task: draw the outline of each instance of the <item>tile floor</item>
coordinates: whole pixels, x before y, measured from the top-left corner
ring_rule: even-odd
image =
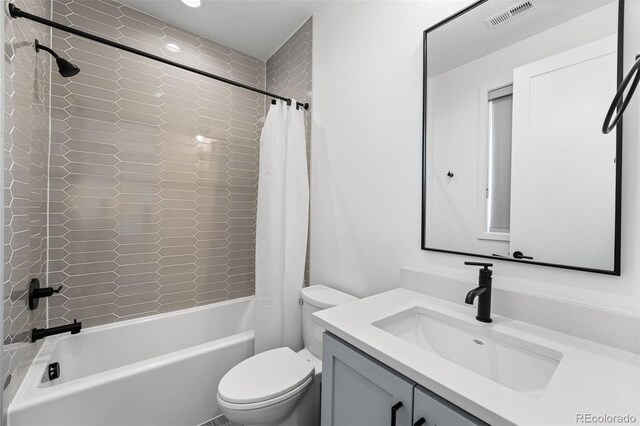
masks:
[[[242,426],[240,425],[232,422],[227,419],[222,415],[221,415],[199,426]]]

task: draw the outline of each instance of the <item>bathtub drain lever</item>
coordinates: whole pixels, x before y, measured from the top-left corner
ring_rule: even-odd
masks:
[[[47,368],[48,373],[48,377],[50,381],[54,380],[58,378],[60,374],[60,366],[58,362],[55,362],[48,365],[48,370]]]

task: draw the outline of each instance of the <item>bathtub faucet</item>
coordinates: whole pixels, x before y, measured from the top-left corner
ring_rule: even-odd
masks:
[[[46,337],[59,334],[69,332],[72,334],[76,334],[80,333],[82,327],[82,323],[77,321],[75,318],[73,323],[55,327],[49,328],[44,328],[40,329],[36,328],[32,329],[31,336],[31,343],[35,342]]]

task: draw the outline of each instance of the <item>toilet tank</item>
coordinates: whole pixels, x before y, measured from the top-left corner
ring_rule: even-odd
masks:
[[[317,311],[329,308],[356,300],[357,298],[346,293],[321,285],[313,285],[301,289],[302,309],[302,321],[303,339],[305,347],[317,358],[321,360],[322,354],[322,335],[325,330],[313,322],[312,314]]]

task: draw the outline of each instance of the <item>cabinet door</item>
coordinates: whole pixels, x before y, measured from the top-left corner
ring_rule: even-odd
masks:
[[[321,426],[411,426],[413,390],[414,383],[358,350],[332,335],[325,333],[323,341],[322,403],[321,416]]]
[[[413,424],[417,426],[489,426],[487,424],[447,401],[419,385],[415,387],[414,396]]]

